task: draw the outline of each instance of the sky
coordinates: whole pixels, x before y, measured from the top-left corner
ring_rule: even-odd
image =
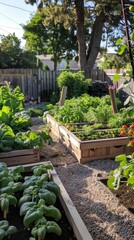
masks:
[[[27,4],[26,5],[25,0],[0,0],[0,35],[5,35],[5,36],[11,33],[15,33],[15,34],[21,41],[21,47],[24,47],[25,43],[25,40],[22,39],[23,33],[24,33],[22,28],[20,24],[26,24],[30,19],[32,15],[36,10],[37,9],[36,5],[31,6],[33,5]]]

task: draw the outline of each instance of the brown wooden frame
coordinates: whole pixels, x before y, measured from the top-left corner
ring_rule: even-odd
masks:
[[[56,121],[51,115],[47,114],[46,119],[51,124],[51,128],[54,135],[55,134],[65,147],[71,152],[73,156],[75,156],[77,160],[81,163],[85,163],[94,160],[104,159],[113,158],[121,154],[130,154],[134,151],[134,147],[128,146],[127,146],[129,142],[129,138],[127,137],[123,137],[104,139],[82,141],[78,138],[66,128],[57,122]]]

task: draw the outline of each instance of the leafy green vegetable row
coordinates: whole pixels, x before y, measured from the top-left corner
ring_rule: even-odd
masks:
[[[10,206],[14,207],[19,206],[20,208],[20,217],[23,217],[23,223],[25,228],[31,231],[32,237],[29,239],[37,239],[44,240],[47,233],[56,233],[59,237],[62,233],[61,229],[57,222],[61,219],[62,216],[60,211],[54,205],[58,196],[59,196],[60,190],[57,184],[56,185],[53,181],[49,181],[49,177],[48,170],[53,169],[53,166],[50,164],[43,164],[35,166],[31,169],[33,174],[23,177],[24,170],[24,166],[18,166],[13,169],[8,169],[6,164],[1,162],[0,165],[0,207],[3,212],[3,217],[5,220],[0,221],[0,239],[5,239],[6,236],[11,237],[9,236],[17,231],[16,226],[9,226],[8,219],[8,214],[10,210]],[[22,193],[20,198],[17,197],[18,193]],[[53,218],[52,221],[46,219],[48,218]]]
[[[21,92],[19,87],[14,88],[16,89],[11,89],[10,85],[8,83],[7,85],[0,87],[0,152],[5,152],[14,150],[27,149],[33,148],[42,147],[44,143],[48,140],[52,141],[51,140],[51,138],[49,134],[49,130],[46,128],[43,129],[43,131],[38,133],[31,131],[29,127],[32,125],[31,112],[32,111],[24,111],[24,96]]]
[[[82,122],[96,122],[94,123],[103,122],[107,122],[109,128],[116,128],[121,126],[126,123],[129,124],[133,123],[134,119],[134,114],[133,112],[131,118],[128,114],[128,113],[127,109],[121,109],[121,103],[119,99],[117,97],[117,103],[119,111],[119,113],[113,115],[111,104],[110,96],[108,95],[105,96],[101,98],[97,97],[93,97],[86,94],[84,94],[77,98],[73,98],[65,101],[64,106],[60,107],[51,105],[48,105],[47,108],[48,112],[54,116],[54,117],[58,122],[67,124],[71,122],[75,123]]]
[[[48,130],[37,133],[29,130],[30,131],[14,133],[12,128],[9,126],[5,124],[1,124],[0,127],[0,152],[5,152],[13,150],[26,149],[41,147],[44,145],[42,144],[48,140],[51,140]]]

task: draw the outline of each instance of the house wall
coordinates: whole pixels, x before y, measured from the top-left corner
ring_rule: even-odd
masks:
[[[41,60],[44,66],[47,65],[52,72],[54,69],[54,65],[53,61],[52,61],[49,59],[44,59],[42,60]],[[70,60],[69,63],[69,68],[72,69],[77,69],[78,70],[79,69],[78,66],[77,62],[74,60]],[[57,69],[58,71],[62,69],[65,69],[66,67],[66,62],[64,58],[60,63],[57,64]]]
[[[44,66],[47,65],[48,66],[50,70],[54,70],[54,62],[48,59],[49,60],[46,59],[44,60],[42,60],[42,62]]]

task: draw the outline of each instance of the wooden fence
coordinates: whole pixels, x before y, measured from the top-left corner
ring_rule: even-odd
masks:
[[[10,82],[10,84],[13,88],[17,86],[20,86],[21,91],[25,94],[24,95],[34,99],[38,100],[38,102],[48,99],[48,97],[52,92],[56,92],[58,90],[57,81],[58,80],[56,80],[60,73],[60,71],[54,72],[56,71],[45,71],[38,69],[0,69],[0,85],[3,85],[5,81]]]
[[[0,85],[2,85],[5,81],[10,82],[10,83],[12,87],[20,86],[21,91],[25,94],[24,95],[37,100],[39,102],[48,100],[49,96],[54,92],[58,91],[57,78],[60,75],[61,71],[46,71],[39,69],[0,69]],[[94,81],[98,81],[107,82],[108,84],[112,84],[112,80],[115,73],[115,70],[109,70],[105,71],[96,69],[92,71],[91,76],[92,80]],[[120,74],[122,75],[122,71]],[[121,80],[120,83],[122,82]]]

